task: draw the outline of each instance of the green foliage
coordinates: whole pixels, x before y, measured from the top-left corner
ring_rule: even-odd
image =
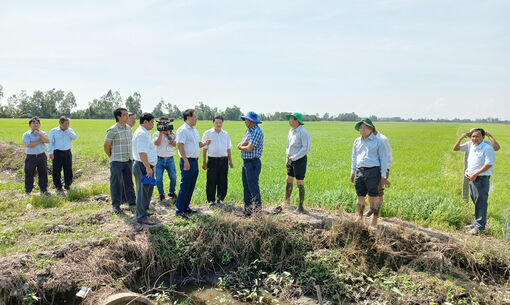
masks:
[[[104,183],[98,184],[100,183],[96,183],[84,188],[76,188],[70,189],[67,193],[66,199],[69,201],[77,201],[86,199],[92,196],[109,193],[109,185]]]
[[[43,209],[59,207],[64,203],[64,199],[60,196],[52,195],[42,195],[40,196],[30,196],[29,199],[29,203],[35,208]]]

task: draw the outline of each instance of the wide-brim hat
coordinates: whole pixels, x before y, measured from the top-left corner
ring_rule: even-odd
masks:
[[[302,118],[302,114],[297,112],[295,112],[291,114],[287,114],[286,116],[287,120],[289,120],[291,116],[295,117],[299,122],[301,125],[304,125]]]
[[[354,126],[355,130],[359,131],[360,129],[361,124],[364,124],[370,127],[372,127],[374,132],[376,131],[375,125],[372,122],[369,118],[365,118],[356,123],[355,128]]]
[[[258,115],[255,112],[251,111],[247,113],[245,114],[247,115],[242,115],[241,118],[243,121],[247,119],[254,122],[255,123],[259,124],[263,122],[258,119]]]

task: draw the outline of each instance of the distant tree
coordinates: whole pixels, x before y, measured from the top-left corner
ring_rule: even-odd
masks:
[[[0,83],[0,101],[2,99],[4,95],[3,91],[3,87]]]
[[[159,117],[164,115],[163,108],[165,103],[164,99],[161,99],[159,103],[157,104],[156,105],[152,111],[152,115],[156,116],[154,117]]]
[[[378,120],[377,116],[373,115],[372,114],[369,118],[370,120],[374,122]]]
[[[125,104],[128,111],[136,114],[139,115],[142,113],[141,108],[141,96],[139,93],[135,92],[133,95],[128,97]]]
[[[65,95],[63,90],[57,90],[54,88],[45,92],[43,96],[42,100],[40,100],[41,104],[39,106],[39,114],[35,114],[47,118],[51,118],[58,117],[57,106],[59,104],[64,100]],[[39,98],[36,99],[39,101]],[[35,97],[35,92],[34,95]]]
[[[240,118],[242,114],[240,107],[239,107],[235,105],[232,107],[227,107],[223,113],[225,120],[231,120],[235,121],[240,120],[242,119]]]
[[[167,102],[164,107],[169,118],[178,119],[180,119],[182,116],[182,111],[175,105],[173,105],[169,102]]]
[[[72,92],[68,92],[63,100],[59,101],[61,102],[57,104],[58,110],[60,116],[67,116],[69,117],[71,115],[72,109],[77,107],[76,100],[74,95]]]
[[[203,102],[199,102],[199,104],[195,106],[195,110],[198,118],[200,120],[211,120],[213,119],[215,115],[219,114],[218,108],[214,108],[214,109],[209,106],[204,104]]]
[[[349,113],[341,113],[337,116],[336,120],[341,121],[359,121],[360,119],[360,117],[356,114],[353,112]]]

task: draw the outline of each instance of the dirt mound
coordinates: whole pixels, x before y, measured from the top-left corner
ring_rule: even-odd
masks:
[[[0,141],[0,171],[16,171],[22,169],[24,166],[25,152],[25,148],[13,142],[6,142]]]

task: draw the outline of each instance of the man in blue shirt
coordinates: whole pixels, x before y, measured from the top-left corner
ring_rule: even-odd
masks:
[[[248,112],[247,114],[241,117],[245,122],[246,127],[248,128],[241,142],[237,146],[240,151],[241,149],[241,157],[243,160],[242,177],[244,193],[244,202],[245,206],[243,216],[249,217],[253,212],[260,213],[262,209],[259,185],[259,177],[261,169],[261,163],[260,158],[263,151],[263,142],[264,136],[262,131],[258,124],[262,123],[255,112]]]
[[[41,194],[48,194],[47,189],[48,178],[47,175],[47,166],[46,147],[45,143],[49,143],[49,140],[45,132],[40,130],[40,121],[38,117],[32,117],[29,122],[30,130],[24,133],[22,139],[26,147],[25,172],[25,191],[26,195],[29,195],[33,189],[34,178],[36,170],[38,174],[38,183]]]
[[[469,153],[467,160],[467,167],[465,170],[465,176],[469,181],[469,186],[471,197],[475,206],[475,218],[471,226],[472,228],[467,234],[476,235],[485,229],[487,215],[488,197],[490,186],[490,177],[492,173],[495,162],[495,154],[493,146],[486,143],[483,139],[486,133],[482,128],[477,128],[468,133],[463,133],[456,142],[453,148],[454,151],[463,151]],[[471,137],[471,140],[461,145],[460,142],[467,137]]]
[[[357,195],[357,204],[358,220],[362,220],[365,206],[365,198],[368,193],[368,199],[373,216],[371,224],[371,228],[376,228],[381,204],[379,197],[379,183],[390,185],[386,179],[387,165],[387,151],[384,142],[373,134],[376,130],[374,125],[371,120],[367,118],[360,121],[355,125],[355,129],[359,131],[361,136],[355,139],[353,144],[351,166],[351,171],[350,180],[354,184]]]
[[[62,116],[59,120],[59,127],[53,128],[49,134],[49,145],[48,147],[50,160],[53,160],[53,167],[52,172],[53,182],[58,193],[62,193],[61,171],[64,170],[64,189],[69,190],[72,183],[73,174],[72,171],[72,156],[71,151],[72,145],[72,141],[77,139],[77,136],[73,129],[69,127],[70,123],[69,118]]]

